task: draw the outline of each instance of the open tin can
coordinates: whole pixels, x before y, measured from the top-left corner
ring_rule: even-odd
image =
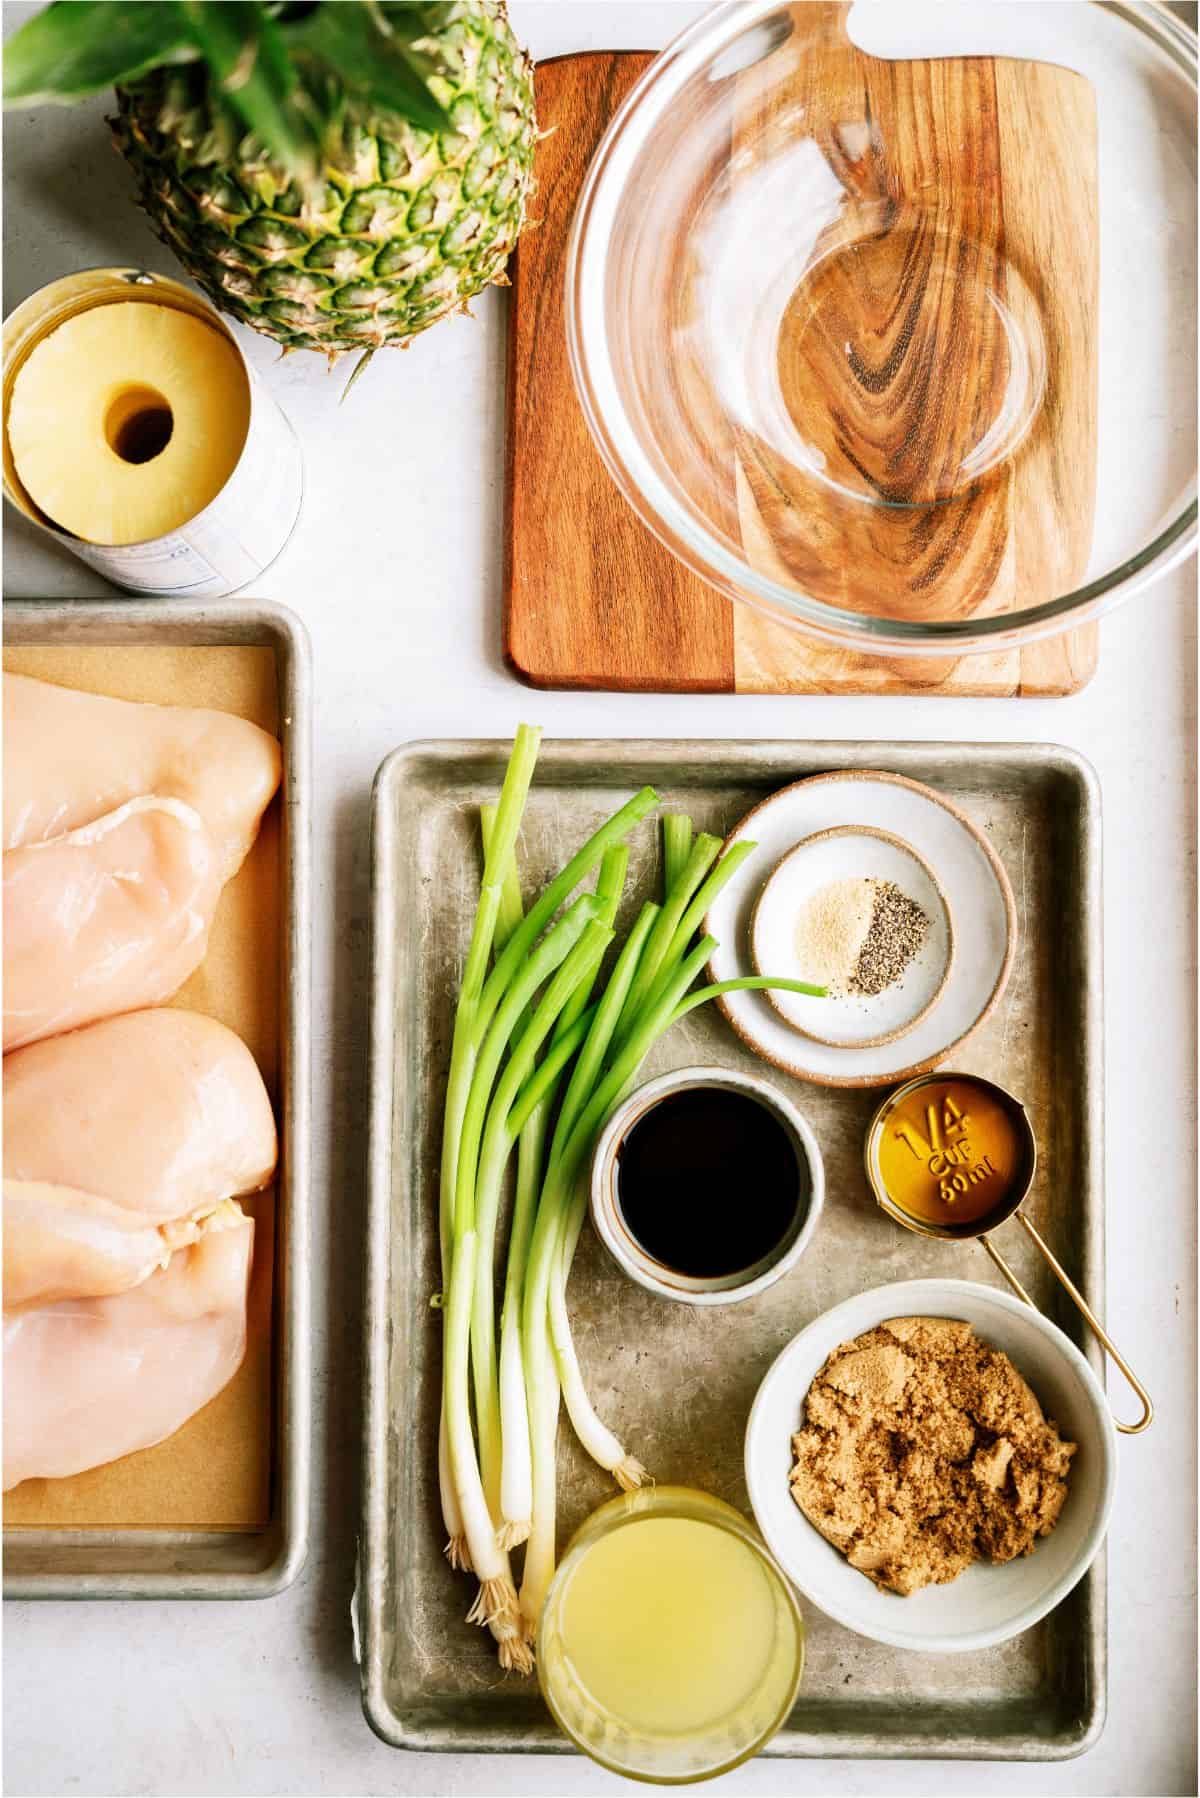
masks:
[[[893,1091],[876,1110],[866,1135],[864,1153],[866,1172],[877,1204],[896,1222],[920,1235],[943,1240],[979,1240],[1012,1289],[1030,1306],[1035,1302],[991,1241],[990,1232],[1011,1218],[1021,1226],[1143,1404],[1142,1416],[1131,1425],[1115,1420],[1117,1429],[1128,1435],[1143,1432],[1153,1420],[1153,1406],[1148,1393],[1022,1207],[1032,1187],[1037,1167],[1037,1140],[1023,1103],[999,1085],[973,1074],[938,1070],[920,1075]],[[946,1093],[951,1087],[976,1092],[986,1106],[1004,1116],[1013,1138],[1012,1165],[1002,1180],[988,1161],[988,1177],[980,1179],[981,1159],[962,1153],[968,1139],[964,1130],[957,1145],[940,1139],[934,1127],[927,1142],[915,1143],[908,1123],[896,1124],[899,1113],[918,1094]],[[890,1124],[905,1133],[914,1152],[928,1157],[925,1170],[930,1182],[949,1185],[955,1195],[941,1207],[942,1215],[918,1214],[899,1203],[883,1171],[883,1148]]]
[[[3,491],[10,503],[35,526],[115,584],[137,594],[204,599],[226,597],[258,578],[286,546],[299,515],[303,482],[299,443],[288,421],[247,362],[234,334],[208,303],[180,282],[136,268],[90,269],[55,281],[29,297],[10,314],[3,326]],[[131,300],[168,307],[195,316],[232,343],[249,387],[249,417],[245,441],[235,467],[216,497],[185,524],[160,537],[123,545],[92,544],[58,526],[39,509],[19,479],[8,436],[9,408],[17,376],[33,350],[63,323],[93,308]]]

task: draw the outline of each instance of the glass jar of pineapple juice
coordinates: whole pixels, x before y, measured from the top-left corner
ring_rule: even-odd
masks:
[[[683,1783],[715,1776],[751,1757],[775,1733],[791,1711],[804,1665],[804,1626],[797,1599],[751,1523],[729,1505],[694,1489],[666,1486],[615,1497],[588,1518],[569,1544],[548,1594],[538,1631],[538,1667],[543,1693],[557,1722],[578,1746],[610,1770],[648,1782]]]

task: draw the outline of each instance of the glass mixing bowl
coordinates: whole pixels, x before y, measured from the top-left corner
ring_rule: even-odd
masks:
[[[810,636],[867,652],[953,655],[1004,648],[1083,623],[1144,587],[1195,549],[1196,35],[1161,6],[1052,0],[947,7],[934,1],[724,0],[667,47],[618,111],[590,167],[572,229],[565,282],[572,371],[591,432],[623,495],[670,551],[713,586]],[[849,49],[892,63],[948,57],[1002,58],[1058,65],[1022,120],[1010,63],[991,77],[976,63],[960,95],[951,173],[916,84],[880,65],[864,85]]]

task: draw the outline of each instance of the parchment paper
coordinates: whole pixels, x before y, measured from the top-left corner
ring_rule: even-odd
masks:
[[[252,1530],[266,1526],[270,1512],[274,1193],[270,1190],[241,1202],[256,1222],[246,1357],[233,1381],[171,1438],[153,1448],[67,1479],[27,1481],[4,1497],[4,1523],[7,1528],[176,1528]],[[278,1102],[279,1022],[280,843],[278,797],[269,809],[254,847],[219,901],[205,961],[170,1003],[212,1016],[239,1033],[254,1054],[274,1103]],[[208,707],[237,714],[277,734],[278,717],[275,655],[269,648],[124,646],[109,648],[26,647],[4,651],[4,669],[126,700]]]

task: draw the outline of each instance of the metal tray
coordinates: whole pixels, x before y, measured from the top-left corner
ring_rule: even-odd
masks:
[[[269,602],[4,602],[4,640],[11,645],[255,645],[272,647],[276,657],[283,764],[282,805],[283,896],[280,1093],[280,1164],[276,1205],[271,1517],[265,1531],[241,1533],[189,1530],[6,1530],[4,1534],[4,1598],[249,1598],[273,1596],[295,1580],[307,1554],[311,1395],[308,1218],[310,1101],[309,945],[310,941],[311,675],[308,633],[293,612]]]
[[[364,1713],[386,1742],[421,1750],[565,1751],[534,1682],[500,1677],[490,1640],[464,1622],[470,1585],[444,1563],[435,1475],[441,1325],[428,1300],[437,1287],[437,1163],[452,1008],[478,887],[478,803],[496,793],[508,745],[488,742],[424,742],[398,749],[381,767],[374,788],[371,1091],[365,1326],[364,1498],[356,1611]],[[1005,999],[961,1057],[964,1066],[1000,1080],[1028,1103],[1042,1150],[1031,1212],[1091,1302],[1101,1306],[1103,1275],[1099,789],[1087,763],[1058,746],[806,742],[547,742],[531,794],[521,849],[527,885],[555,870],[596,823],[645,781],[707,829],[723,832],[765,794],[801,776],[841,768],[887,768],[945,790],[989,835],[1014,881],[1021,938]],[[861,1143],[878,1094],[807,1086],[780,1076],[816,1131],[825,1159],[829,1199],[813,1248],[791,1276],[751,1303],[706,1314],[660,1301],[622,1278],[587,1230],[571,1285],[578,1344],[597,1406],[662,1481],[696,1484],[748,1510],[742,1472],[743,1425],[757,1384],[782,1344],[817,1314],[862,1288],[936,1273],[999,1282],[981,1245],[941,1244],[898,1229],[873,1204],[864,1177]],[[797,1706],[766,1753],[794,1757],[939,1757],[1057,1760],[1084,1752],[1102,1730],[1105,1705],[1105,1576],[1102,1558],[1066,1600],[1036,1628],[988,1652],[950,1657],[901,1653],[854,1636],[806,1604],[808,1663]],[[709,1006],[693,1014],[660,1044],[645,1073],[704,1060],[765,1071]],[[559,1455],[560,1544],[612,1489],[562,1424]],[[1015,1230],[1003,1239],[1031,1293],[1101,1369],[1077,1318]],[[631,863],[638,904],[658,867],[657,831],[648,823],[636,832]]]

